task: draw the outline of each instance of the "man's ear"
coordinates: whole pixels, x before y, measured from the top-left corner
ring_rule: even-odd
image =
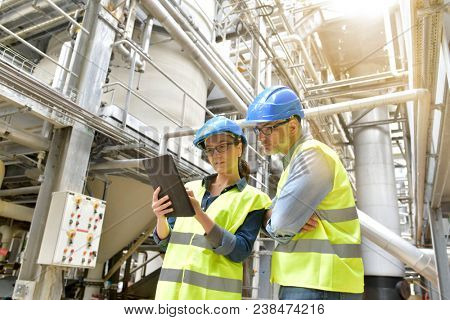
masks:
[[[288,126],[289,134],[292,136],[296,136],[297,134],[300,130],[300,122],[295,119],[291,119],[291,121],[289,121]]]

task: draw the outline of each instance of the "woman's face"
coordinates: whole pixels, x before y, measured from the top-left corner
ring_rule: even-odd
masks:
[[[212,165],[215,171],[220,174],[229,174],[235,172],[238,168],[239,157],[242,155],[242,142],[236,142],[236,138],[230,134],[222,133],[224,134],[217,134],[207,138],[205,141],[205,152],[211,165]]]

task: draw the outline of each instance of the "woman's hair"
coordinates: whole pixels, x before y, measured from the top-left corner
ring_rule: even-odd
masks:
[[[251,170],[249,165],[246,160],[243,159],[244,153],[245,155],[247,145],[239,138],[238,137],[236,141],[241,142],[242,148],[242,153],[238,160],[238,166],[239,174],[241,178],[245,178],[247,182],[249,181],[250,177]]]
[[[239,174],[241,178],[245,178],[248,183],[250,176],[250,169],[249,165],[246,160],[245,160],[241,157],[240,156],[238,165],[239,173]]]

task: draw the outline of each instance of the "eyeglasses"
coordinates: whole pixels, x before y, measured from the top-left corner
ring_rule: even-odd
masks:
[[[273,132],[274,129],[283,125],[287,123],[291,120],[291,118],[276,124],[272,126],[268,126],[259,128],[255,127],[253,131],[257,134],[255,135],[259,135],[260,131],[263,135],[268,136],[270,136]]]
[[[236,145],[241,141],[233,141],[235,142],[224,143],[217,146],[216,147],[206,148],[203,151],[204,154],[208,156],[212,156],[214,155],[214,151],[216,151],[219,153],[223,153],[227,151],[231,145]]]

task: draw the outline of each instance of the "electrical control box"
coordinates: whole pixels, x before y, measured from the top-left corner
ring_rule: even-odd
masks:
[[[96,199],[82,194],[66,191],[53,193],[41,248],[38,260],[38,264],[85,268],[95,268],[106,206],[106,201]]]

